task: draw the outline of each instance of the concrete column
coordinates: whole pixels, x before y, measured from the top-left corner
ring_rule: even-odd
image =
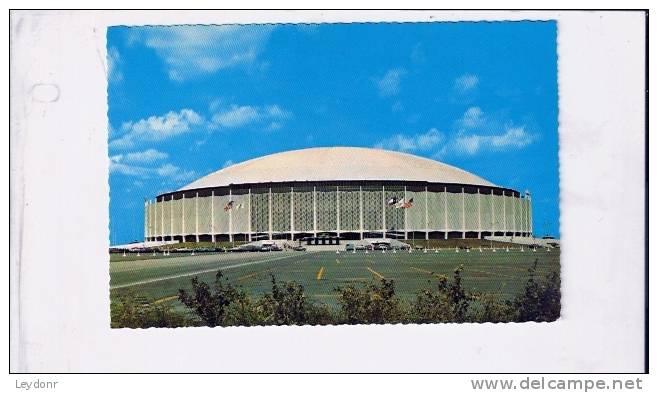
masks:
[[[534,237],[533,224],[532,217],[532,213],[531,198],[529,192],[528,195],[528,204],[527,202],[528,210],[528,221],[529,225],[528,226],[529,232],[531,237]]]
[[[359,186],[359,221],[360,239],[363,240],[364,236],[364,229],[363,208],[363,195],[362,186]]]
[[[164,240],[165,232],[164,213],[164,195],[160,204],[161,210],[161,236],[163,242]]]
[[[478,187],[478,233],[478,238],[482,238],[482,231],[481,212],[481,197],[480,188]]]
[[[503,192],[503,199],[502,197],[503,205],[503,230],[504,236],[506,236],[507,230],[506,208],[506,193],[504,189]]]
[[[291,240],[294,240],[294,231],[295,233],[294,226],[294,189],[295,188],[291,187],[290,194],[290,226]]]
[[[340,187],[336,186],[336,215],[337,213],[336,223],[337,235],[340,236],[340,203],[339,192],[339,188]]]
[[[213,242],[217,241],[216,240],[215,233],[215,226],[214,207],[214,191],[215,190],[211,191],[211,237]]]
[[[232,203],[231,207],[229,210],[229,242],[233,243],[233,225],[232,214],[236,203]],[[232,197],[232,190],[233,189],[229,188],[229,202],[233,202]]]
[[[429,241],[429,230],[428,211],[428,189],[426,185],[425,190],[425,239]]]
[[[198,192],[196,192],[195,203],[195,233],[196,241],[198,244],[199,240],[199,235],[198,216],[198,202],[199,196]]]
[[[518,203],[519,207],[519,215],[521,216],[520,225],[521,226],[520,231],[522,234],[522,236],[525,236],[526,229],[525,224],[524,204],[524,200],[520,194]]]
[[[251,188],[249,188],[248,193],[248,241],[251,242],[252,240],[252,226],[251,207]]]
[[[465,216],[466,218],[465,211],[465,190],[463,186],[462,188],[462,238],[465,239],[466,237],[466,227]]]
[[[448,240],[448,215],[447,211],[448,207],[447,202],[447,187],[444,187],[444,239]]]
[[[386,232],[386,218],[385,211],[386,207],[385,194],[385,186],[382,186],[382,238],[385,238]]]
[[[269,240],[272,240],[272,234],[273,230],[272,221],[272,190],[273,189],[269,188],[268,201],[268,228]]]
[[[317,203],[316,188],[314,185],[313,190],[313,233],[314,237],[317,237]]]
[[[403,209],[404,211],[404,235],[405,241],[407,238],[407,209]],[[407,201],[407,186],[404,186],[404,193],[403,200],[402,202],[406,203]]]
[[[495,219],[494,200],[494,191],[492,188],[491,193],[490,203],[491,213],[491,228],[492,236],[494,235],[495,229]]]
[[[182,206],[182,218],[181,229],[182,241],[185,242],[185,233],[186,229],[185,224],[185,193],[183,193],[182,196],[181,204]]]
[[[152,209],[153,209],[154,225],[153,234],[154,240],[157,240],[157,196],[156,199],[154,203],[152,204],[154,205]]]
[[[149,234],[148,233],[148,223],[149,219],[148,214],[148,203],[146,199],[144,201],[144,228],[143,226],[144,234],[144,242],[148,241]]]
[[[516,199],[517,199],[514,194],[514,192],[512,192],[512,226],[513,231],[512,238],[514,238],[516,234]]]
[[[149,201],[145,199],[144,204],[144,212],[145,210],[144,216],[145,214],[144,221],[144,242],[149,241],[150,235],[149,228],[150,222],[150,218]]]
[[[174,232],[174,226],[173,213],[173,209],[174,197],[172,193],[170,201],[170,238],[173,242]]]

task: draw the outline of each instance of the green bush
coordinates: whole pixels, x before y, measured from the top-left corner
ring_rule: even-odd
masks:
[[[201,319],[206,326],[214,327],[216,326],[245,325],[250,325],[253,321],[254,317],[252,311],[251,301],[244,292],[222,279],[223,275],[219,270],[216,275],[212,288],[207,283],[200,281],[196,276],[191,280],[192,286],[192,290],[189,294],[184,288],[179,290],[179,300]]]
[[[307,320],[307,304],[303,286],[295,282],[287,282],[280,286],[277,283],[275,277],[271,275],[272,293],[266,293],[257,303],[261,312],[263,324],[286,325],[305,324]]]
[[[416,322],[421,323],[444,322],[466,322],[474,319],[469,313],[469,307],[472,301],[478,299],[478,294],[468,291],[463,287],[462,280],[463,265],[461,265],[454,270],[453,280],[451,283],[445,275],[439,275],[436,290],[429,288],[418,293],[412,307],[413,314],[412,319]]]
[[[516,320],[516,313],[514,308],[509,301],[500,301],[500,295],[496,294],[479,294],[477,303],[478,307],[473,316],[473,320],[477,322],[491,322],[495,323],[502,322],[511,322]]]
[[[193,325],[194,321],[189,318],[184,314],[173,311],[169,305],[165,304],[154,304],[148,303],[145,299],[138,297],[133,292],[129,292],[125,295],[120,297],[115,301],[111,303],[111,328],[139,328],[162,327],[180,327]]]
[[[379,281],[335,288],[338,295],[338,308],[334,309],[325,304],[315,303],[306,298],[303,286],[293,281],[280,283],[271,275],[272,291],[257,297],[251,297],[245,291],[230,284],[218,270],[212,286],[193,277],[191,291],[179,290],[179,300],[192,312],[192,317],[173,311],[169,304],[152,304],[130,292],[114,301],[111,306],[112,327],[174,327],[199,325],[212,326],[298,325],[414,323],[463,322],[545,322],[557,320],[560,314],[560,278],[557,272],[550,273],[542,280],[536,278],[537,259],[528,270],[529,276],[522,293],[511,300],[502,300],[502,295],[495,293],[479,293],[466,290],[462,283],[463,264],[455,269],[452,280],[442,274],[426,289],[418,292],[412,302],[404,302],[395,293],[395,282],[384,278]]]
[[[381,323],[398,323],[407,321],[406,313],[402,302],[395,295],[395,286],[393,280],[381,279],[380,284],[367,283],[361,288],[351,285],[344,287],[339,287],[334,290],[339,294],[338,300],[340,307],[340,311],[338,317],[339,323],[358,324]]]
[[[517,296],[509,305],[515,309],[517,322],[525,322],[529,321],[542,322],[548,322],[557,320],[560,316],[561,306],[560,277],[558,273],[554,272],[549,273],[544,281],[539,281],[535,279],[537,260],[535,260],[533,266],[527,270],[531,276],[526,283],[523,293]]]

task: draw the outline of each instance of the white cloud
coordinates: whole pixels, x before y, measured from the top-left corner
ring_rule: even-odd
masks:
[[[530,144],[536,140],[536,135],[527,132],[524,125],[515,125],[510,122],[503,122],[498,116],[485,114],[481,108],[475,106],[467,109],[461,118],[455,122],[458,129],[457,135],[451,142],[451,147],[454,152],[462,154],[473,155],[483,151],[506,151],[512,149],[520,149]]]
[[[272,121],[267,129],[272,130],[279,129],[282,125],[276,121],[291,118],[291,113],[282,109],[277,105],[271,105],[262,107],[246,105],[241,106],[235,105],[231,105],[228,109],[222,110],[212,116],[212,124],[214,127],[235,128],[241,127],[251,123],[266,121]]]
[[[204,123],[203,117],[191,109],[183,109],[178,112],[171,111],[161,116],[153,116],[133,122],[131,121],[123,123],[121,127],[122,135],[117,139],[110,141],[110,147],[117,148],[126,148],[133,147],[137,142],[144,141],[159,141],[184,133],[189,132],[193,126],[197,126]]]
[[[389,138],[383,140],[376,144],[375,147],[390,150],[394,150],[406,152],[429,151],[436,149],[445,142],[446,138],[444,134],[435,128],[433,128],[424,133],[411,135],[397,134]]]
[[[187,26],[149,27],[141,29],[140,40],[148,47],[154,49],[156,53],[163,61],[168,75],[171,80],[180,81],[214,73],[220,70],[241,65],[247,65],[254,62],[268,40],[274,26],[265,25],[249,26],[228,25],[215,26],[191,25]]]
[[[456,78],[454,82],[454,88],[461,92],[465,92],[475,88],[479,83],[479,79],[476,75],[470,74],[465,74]]]
[[[266,127],[266,131],[276,131],[282,128],[282,124],[279,122],[274,121],[276,122],[272,122]]]
[[[218,98],[211,100],[208,106],[211,113],[212,112],[216,112],[220,110],[223,104],[224,105],[225,104],[225,100],[221,98]]]
[[[234,162],[233,161],[229,159],[230,160],[226,160],[222,166],[222,169],[230,166],[234,165]]]
[[[133,152],[125,154],[120,154],[114,155],[110,157],[110,161],[114,163],[134,164],[135,163],[149,163],[154,162],[159,160],[163,160],[168,158],[168,154],[154,149],[149,149],[139,152]]]
[[[380,96],[384,97],[388,97],[397,94],[400,90],[400,86],[402,77],[406,74],[406,70],[399,68],[396,68],[389,70],[380,78],[374,81],[379,91]]]
[[[518,148],[522,148],[526,146],[531,143],[535,139],[534,135],[527,133],[523,127],[514,127],[506,130],[506,132],[500,135],[495,135],[491,137],[491,143],[494,148],[505,148],[509,147]]]
[[[116,173],[121,174],[127,176],[133,176],[143,178],[148,178],[150,174],[149,168],[147,168],[125,164],[118,162],[111,156],[109,169],[110,173]]]
[[[414,134],[396,134],[377,143],[374,147],[405,152],[424,152],[429,153],[435,158],[440,159],[448,155],[468,155],[472,156],[485,151],[494,152],[501,152],[520,149],[524,148],[537,140],[537,135],[528,131],[526,125],[516,125],[510,122],[503,123],[498,117],[488,115],[479,107],[470,107],[464,112],[463,116],[455,121],[456,129],[454,135],[445,134],[433,128],[424,133]]]
[[[166,163],[156,167],[149,167],[129,164],[121,162],[121,157],[117,161],[117,156],[110,157],[110,173],[115,173],[131,177],[135,177],[142,180],[151,179],[160,179],[169,183],[179,183],[185,181],[190,181],[196,177],[196,172],[192,170],[186,170],[170,163]]]
[[[231,128],[239,127],[255,121],[259,119],[259,112],[257,108],[252,106],[237,106],[233,105],[230,109],[214,115],[212,118],[212,122],[217,125],[224,127]]]
[[[485,121],[483,111],[478,107],[471,107],[466,110],[461,119],[459,119],[459,124],[464,127],[469,128],[475,128],[479,127],[483,125]]]
[[[154,149],[149,149],[139,152],[135,152],[129,153],[124,156],[124,161],[132,163],[148,163],[156,161],[163,160],[168,158],[168,154]]]
[[[534,141],[535,136],[525,131],[524,127],[507,128],[502,134],[484,135],[475,134],[467,135],[464,134],[457,136],[454,143],[456,151],[470,155],[474,155],[482,151],[499,151],[513,149],[520,149],[528,145]]]
[[[413,48],[410,56],[411,60],[417,63],[421,63],[425,62],[426,58],[425,51],[424,51],[422,43],[418,42]]]
[[[109,47],[107,51],[108,73],[108,81],[111,83],[115,83],[119,82],[123,80],[123,74],[119,67],[121,63],[121,57],[119,51],[114,47]]]
[[[184,170],[179,167],[169,163],[167,163],[155,169],[155,172],[159,177],[176,182],[187,181],[191,180],[196,176],[196,172],[192,170]]]

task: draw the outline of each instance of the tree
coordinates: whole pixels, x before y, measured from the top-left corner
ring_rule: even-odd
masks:
[[[531,321],[540,322],[548,322],[557,320],[560,316],[561,306],[560,301],[561,297],[560,290],[560,275],[556,272],[552,272],[547,275],[545,281],[537,281],[535,277],[538,260],[536,258],[532,267],[528,269],[530,276],[524,287],[524,291],[513,300],[510,304],[516,309],[516,321],[521,322]]]
[[[295,282],[284,282],[282,286],[278,285],[274,276],[271,274],[272,292],[265,294],[258,303],[263,313],[263,322],[267,324],[284,325],[305,324],[307,307],[303,286]]]
[[[216,274],[212,289],[207,283],[200,281],[196,276],[191,280],[192,286],[192,293],[190,294],[184,289],[179,289],[179,300],[190,309],[203,321],[205,325],[212,327],[227,325],[227,317],[231,314],[230,311],[231,306],[237,306],[239,310],[241,304],[244,304],[247,296],[229,283],[222,283],[223,274],[220,270]]]
[[[393,280],[381,279],[379,285],[370,283],[367,283],[361,288],[351,285],[334,289],[339,295],[338,301],[341,308],[340,320],[350,324],[385,323],[395,323],[404,322],[407,320],[404,308],[401,302],[395,295],[395,286]]]
[[[473,292],[469,292],[464,289],[461,275],[464,269],[462,264],[454,270],[453,281],[449,281],[447,276],[443,275],[438,276],[437,290],[428,289],[418,293],[413,308],[414,316],[414,320],[421,323],[440,322],[465,322],[473,319],[469,314],[469,308],[470,302],[478,298],[478,294]]]
[[[111,303],[111,326],[114,328],[139,328],[162,327],[177,327],[188,326],[194,323],[184,314],[176,312],[169,305],[164,303],[158,304],[154,303],[150,303],[144,298],[136,296],[134,292],[130,291]]]

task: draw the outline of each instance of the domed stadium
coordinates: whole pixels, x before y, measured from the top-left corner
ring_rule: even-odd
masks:
[[[496,185],[467,171],[433,160],[403,153],[378,149],[347,147],[328,147],[289,151],[256,158],[224,168],[201,178],[175,191],[159,195],[153,200],[145,202],[144,230],[146,241],[179,241],[188,242],[243,241],[315,238],[325,236],[356,240],[369,238],[418,239],[483,238],[487,236],[532,237],[531,201],[529,194]]]

